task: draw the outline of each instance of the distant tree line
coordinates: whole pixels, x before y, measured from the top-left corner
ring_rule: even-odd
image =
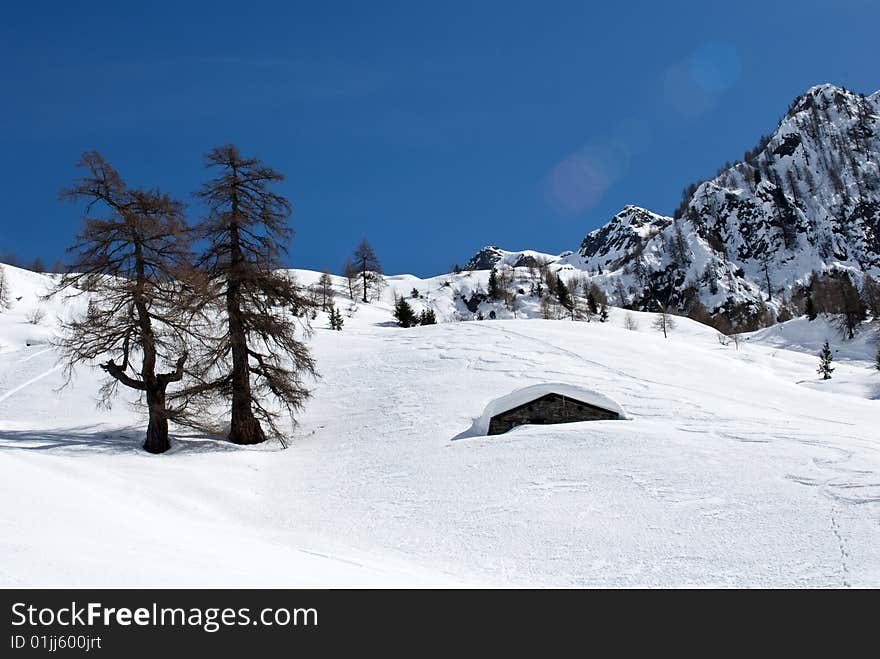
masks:
[[[812,321],[820,314],[825,314],[834,318],[848,339],[853,339],[858,326],[866,320],[869,314],[875,319],[880,319],[880,286],[870,275],[864,274],[861,289],[856,284],[850,274],[843,270],[833,269],[822,273],[813,272],[805,285],[797,288],[791,302],[792,314],[805,315]]]
[[[66,266],[62,260],[57,260],[48,268],[42,258],[38,256],[30,260],[25,260],[18,257],[19,256],[10,250],[0,254],[0,262],[12,266],[32,271],[38,273],[62,273],[66,270]]]

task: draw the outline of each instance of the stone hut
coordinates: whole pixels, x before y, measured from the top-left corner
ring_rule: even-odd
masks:
[[[604,395],[586,388],[562,383],[537,384],[515,391],[508,395],[494,400],[488,405],[478,424],[482,426],[484,434],[493,435],[504,433],[519,425],[531,424],[535,425],[554,424],[600,420],[614,420],[627,418],[622,409],[616,402]]]

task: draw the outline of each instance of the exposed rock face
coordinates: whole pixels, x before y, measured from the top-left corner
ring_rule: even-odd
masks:
[[[465,267],[465,270],[489,270],[503,264],[514,267],[521,267],[538,266],[541,262],[552,263],[557,261],[563,256],[570,254],[570,252],[559,255],[552,255],[531,250],[519,251],[509,251],[493,246],[486,246],[472,256]]]
[[[464,269],[467,270],[486,270],[494,268],[503,257],[505,252],[499,248],[492,246],[486,246],[471,257]]]
[[[617,265],[624,265],[633,255],[642,251],[646,243],[672,224],[672,219],[658,215],[640,207],[630,205],[626,207],[601,228],[588,234],[581,244],[578,254],[586,262],[613,268]]]

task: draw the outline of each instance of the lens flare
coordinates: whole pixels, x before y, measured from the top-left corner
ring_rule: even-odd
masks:
[[[590,154],[578,153],[570,156],[558,164],[549,174],[547,184],[547,193],[552,205],[562,212],[569,214],[585,213],[596,205],[610,185],[612,178],[601,161]]]

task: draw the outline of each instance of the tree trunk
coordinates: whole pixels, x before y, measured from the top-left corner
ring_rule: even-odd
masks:
[[[367,274],[366,263],[365,261],[362,269],[363,283],[363,303],[368,303],[367,294]]]
[[[228,440],[237,444],[256,444],[265,441],[266,437],[258,421],[254,416],[251,404],[252,398],[248,368],[248,357],[244,334],[239,328],[237,320],[233,320],[231,315],[230,324],[233,362],[232,371],[232,391],[231,424]]]
[[[226,300],[232,360],[232,391],[231,422],[228,440],[234,443],[243,445],[256,444],[265,441],[266,437],[258,421],[253,414],[249,366],[249,357],[246,332],[243,324],[240,297],[240,281],[236,278],[230,277],[226,294]],[[239,239],[239,231],[237,225],[233,224],[230,231],[231,259],[234,272],[243,260]],[[237,200],[233,198],[233,214],[237,216],[238,212]]]
[[[135,247],[137,276],[134,303],[141,331],[141,347],[143,352],[141,372],[146,392],[149,418],[146,437],[143,447],[146,451],[156,454],[162,453],[170,449],[165,394],[165,385],[159,383],[155,375],[156,357],[156,347],[149,310],[145,298],[145,264],[141,245],[136,243]]]
[[[232,408],[232,420],[228,440],[239,445],[248,445],[261,443],[266,441],[266,436],[259,422],[254,416],[249,404],[243,404],[239,401],[234,400]]]
[[[249,362],[245,332],[242,326],[237,298],[237,286],[231,283],[227,301],[232,359],[232,392],[231,423],[228,440],[237,444],[256,444],[265,441],[266,437],[252,410],[252,396],[248,366]]]
[[[170,449],[170,442],[168,436],[168,423],[166,411],[165,391],[147,390],[147,398],[149,417],[146,438],[143,447],[148,453],[159,454]]]

